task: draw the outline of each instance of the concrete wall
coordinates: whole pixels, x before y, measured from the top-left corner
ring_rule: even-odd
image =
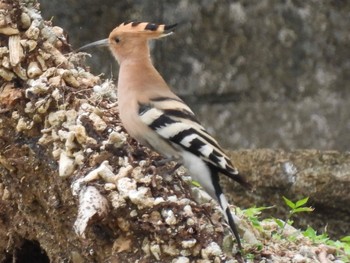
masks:
[[[348,150],[350,145],[350,30],[350,1],[277,1],[271,0],[249,1],[210,0],[198,1],[122,1],[68,0],[64,1],[50,0],[41,0],[42,15],[48,19],[53,18],[54,23],[68,31],[73,48],[106,37],[115,26],[124,21],[130,20],[173,23],[179,22],[177,33],[170,37],[154,43],[153,56],[156,66],[177,93],[190,103],[200,119],[226,148],[282,148],[286,149],[305,148]],[[107,51],[89,50],[94,56],[87,62],[93,66],[93,73],[105,72],[107,77],[117,77],[118,67]]]

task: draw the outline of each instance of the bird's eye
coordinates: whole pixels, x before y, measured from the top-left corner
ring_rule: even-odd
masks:
[[[115,37],[115,39],[114,39],[116,43],[119,43],[120,42],[120,38],[119,37]]]

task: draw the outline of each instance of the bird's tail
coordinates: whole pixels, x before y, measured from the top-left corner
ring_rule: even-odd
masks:
[[[229,207],[229,205],[223,193],[221,193],[221,195],[219,197],[219,202],[221,207],[223,211],[224,216],[226,220],[230,227],[230,228],[234,235],[236,239],[239,250],[242,250],[242,247],[239,234],[238,231],[235,221]]]
[[[215,190],[215,194],[219,204],[223,212],[226,222],[229,224],[230,228],[234,235],[237,242],[238,248],[240,250],[242,250],[242,247],[239,234],[236,225],[234,218],[230,210],[228,201],[227,200],[219,184],[219,177],[217,172],[213,171],[212,172],[212,182],[214,186]]]
[[[253,187],[252,186],[249,182],[247,182],[245,178],[240,174],[231,174],[223,173],[227,176],[234,180],[240,184],[245,188],[249,190],[252,190]]]
[[[229,166],[226,166],[226,169],[222,169],[218,167],[215,168],[221,173],[237,182],[244,187],[249,190],[252,190],[252,185],[248,182],[246,180],[237,170],[233,169]]]

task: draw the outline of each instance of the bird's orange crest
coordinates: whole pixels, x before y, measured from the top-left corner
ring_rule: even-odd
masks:
[[[135,36],[140,39],[155,39],[167,36],[172,34],[177,24],[168,25],[162,24],[158,24],[146,22],[124,22],[118,26],[110,33],[109,38],[104,39],[90,43],[79,48],[77,51],[80,51],[87,48],[95,46],[109,46],[113,50],[112,46],[113,40],[119,39],[120,35],[130,37]]]
[[[177,25],[177,24],[168,25],[162,24],[158,24],[146,22],[124,22],[117,27],[112,31],[115,33],[128,33],[132,34],[133,33],[144,34],[148,36],[150,38],[157,38],[166,36],[172,34],[174,29]]]

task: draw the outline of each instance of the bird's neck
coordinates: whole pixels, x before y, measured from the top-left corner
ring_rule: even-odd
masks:
[[[137,55],[131,56],[121,61],[120,66],[120,68],[126,68],[129,70],[130,68],[134,68],[136,69],[141,67],[146,68],[153,67],[153,65],[151,59],[150,54],[146,54],[148,55]]]
[[[127,91],[134,91],[138,93],[144,93],[151,88],[152,90],[159,89],[168,89],[168,87],[164,80],[159,73],[155,68],[152,63],[150,56],[145,57],[135,57],[123,60],[120,64],[119,74],[118,81],[118,88],[119,92]]]

